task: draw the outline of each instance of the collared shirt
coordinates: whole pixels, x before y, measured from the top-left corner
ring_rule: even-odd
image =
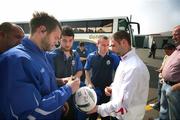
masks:
[[[88,70],[92,70],[92,73],[91,80],[94,86],[97,87],[104,89],[105,87],[110,85],[112,82],[112,80],[113,70],[114,72],[119,64],[120,59],[119,58],[117,55],[111,52],[109,52],[103,57],[100,55],[99,55],[97,51],[95,51],[93,52],[88,55],[86,63],[84,69],[90,71]]]
[[[146,66],[136,54],[134,50],[132,50],[122,57],[119,65],[116,71],[115,77],[113,83],[111,84],[112,90],[112,96],[111,100],[107,103],[99,105],[97,110],[100,115],[103,116],[114,116],[119,119],[124,120],[142,120],[144,116],[145,112],[145,106],[148,98],[149,82],[149,78],[150,78],[148,70]]]
[[[177,48],[169,57],[165,65],[164,66],[162,73],[162,75],[165,81],[178,82],[179,84],[180,80],[180,45],[178,46],[177,47]]]
[[[4,113],[3,114],[4,119],[49,119],[60,120],[60,110],[67,99],[71,96],[72,92],[71,88],[67,85],[60,88],[58,88],[55,79],[54,71],[46,58],[46,53],[38,48],[32,41],[27,38],[24,38],[21,44],[13,48],[2,54],[0,61],[0,74],[1,78],[0,91],[0,113]]]
[[[84,48],[81,52],[81,49],[79,47],[75,50],[78,52],[79,56],[83,58],[87,58],[88,54],[88,52],[86,48]],[[84,66],[86,62],[86,61],[87,60],[83,60],[81,61],[83,65]]]
[[[49,58],[50,56],[49,60],[51,60],[53,65],[52,65],[54,69],[55,73],[55,76],[59,78],[70,77],[71,75],[75,75],[77,72],[82,70],[83,68],[82,64],[80,60],[80,58],[77,52],[75,51],[71,51],[71,56],[67,58],[66,55],[65,55],[63,50],[59,48],[58,48],[53,51],[49,53]]]
[[[86,48],[85,48],[81,51],[82,50],[78,47],[76,50],[78,53],[80,57],[82,57],[86,58],[88,54],[88,52]]]
[[[162,66],[161,64],[160,70],[162,70],[163,70],[164,66],[167,61],[169,57],[168,55],[165,55],[163,59]],[[162,79],[162,71],[159,73],[159,78]]]

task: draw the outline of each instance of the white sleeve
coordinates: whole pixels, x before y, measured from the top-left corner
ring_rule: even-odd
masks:
[[[118,100],[119,99],[114,100],[113,98],[110,102],[103,104],[99,105],[97,111],[101,116],[106,117],[104,116],[109,116],[113,113],[120,115],[125,115],[128,111],[129,108],[130,110],[130,104],[136,91],[137,85],[139,80],[142,79],[140,75],[139,76],[139,71],[134,68],[133,70],[133,68],[131,69],[125,73],[124,78],[118,78],[124,80],[120,83],[122,84],[120,90],[122,91],[118,91],[115,89],[116,91],[114,92],[118,92],[116,98],[122,98]],[[112,90],[114,90],[113,88],[112,86]]]

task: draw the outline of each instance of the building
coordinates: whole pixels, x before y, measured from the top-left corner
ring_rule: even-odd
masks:
[[[153,40],[155,40],[156,44],[158,49],[162,49],[165,44],[167,43],[171,43],[173,42],[172,39],[171,31],[166,31],[168,32],[157,33],[157,34],[141,35],[136,35],[135,38],[135,46],[138,48],[150,48]]]

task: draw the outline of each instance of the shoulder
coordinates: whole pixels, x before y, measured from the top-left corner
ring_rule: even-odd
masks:
[[[120,62],[120,57],[115,53],[110,51],[109,54],[110,57],[116,60],[119,60]]]
[[[57,48],[55,49],[49,53],[53,54],[59,54],[63,52],[60,48]]]
[[[109,54],[111,57],[117,57],[119,56],[115,53],[110,51]]]
[[[29,55],[30,53],[31,52],[23,47],[25,46],[22,46],[21,44],[9,50],[2,54],[2,56],[10,58],[12,57],[17,58],[24,58],[22,57],[27,58],[31,55]]]
[[[79,53],[75,50],[72,50],[72,53],[74,57],[79,57]]]
[[[127,63],[130,68],[130,69],[135,70],[140,72],[141,70],[143,72],[146,68],[147,70],[147,68],[144,62],[140,59],[138,55],[135,54],[135,55],[131,57],[128,61],[128,63]]]
[[[52,57],[56,57],[62,55],[64,55],[64,52],[59,48],[54,49],[53,51],[49,52],[47,52],[48,55]]]
[[[28,51],[27,51],[24,49],[19,49],[18,47],[14,47],[16,48],[13,48],[9,50],[3,54],[2,55],[0,59],[1,64],[2,62],[1,66],[2,64],[7,65],[13,66],[16,65],[21,65],[25,66],[26,65],[31,64],[31,60],[33,59],[31,55],[32,53]]]
[[[89,52],[87,59],[89,59],[93,58],[97,56],[97,52],[95,51],[90,53]]]
[[[86,52],[88,52],[88,49],[86,48],[83,50]]]
[[[96,56],[97,55],[97,51],[96,51],[89,53],[88,57],[89,56]]]
[[[80,51],[80,48],[78,47],[77,46],[76,51]]]

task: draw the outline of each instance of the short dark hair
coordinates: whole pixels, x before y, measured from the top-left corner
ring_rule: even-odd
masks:
[[[58,21],[57,19],[52,16],[49,16],[47,13],[43,12],[35,12],[34,14],[33,12],[33,17],[30,21],[29,27],[30,25],[30,31],[32,35],[36,30],[38,27],[42,25],[46,27],[46,31],[49,33],[53,31],[57,26],[61,29],[59,30],[62,30],[61,25]]]
[[[2,22],[4,23],[0,24],[0,31],[6,34],[7,34],[13,31],[13,27],[14,28],[12,23],[8,22]]]
[[[10,35],[15,32],[18,32],[15,30],[22,31],[24,34],[24,31],[21,26],[18,25],[13,23],[7,22],[2,22],[4,23],[0,24],[0,31],[4,33],[5,34]]]
[[[108,40],[108,37],[104,35],[101,35],[97,38],[102,39]]]
[[[168,43],[164,45],[163,48],[163,49],[168,50],[175,50],[176,48],[174,44]]]
[[[84,46],[85,46],[84,42],[79,42],[79,46],[83,47]]]
[[[73,29],[69,26],[64,26],[62,30],[62,36],[73,36],[74,38],[74,33]]]
[[[128,33],[125,31],[119,31],[115,33],[114,33],[112,37],[113,37],[113,39],[119,43],[119,41],[123,40],[121,39],[126,39],[127,40],[129,45],[131,45],[131,42],[129,33]]]
[[[108,37],[104,35],[99,35],[98,38],[98,43],[97,41],[98,44],[103,40],[109,41]]]

